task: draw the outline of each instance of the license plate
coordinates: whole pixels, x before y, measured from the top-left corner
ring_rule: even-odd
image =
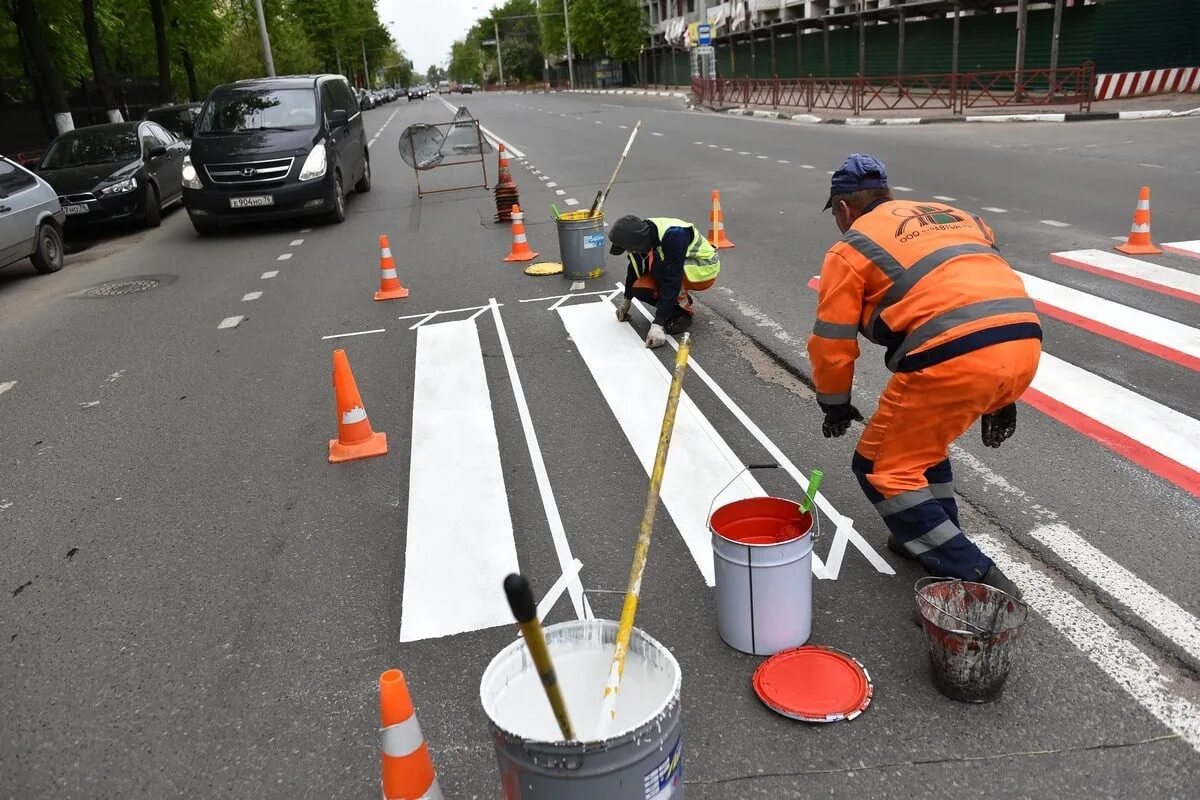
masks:
[[[75,215],[88,213],[90,207],[86,204],[73,204],[64,206],[64,210],[67,215]]]
[[[230,198],[230,208],[243,208],[254,207],[271,206],[275,203],[272,195],[261,195],[259,196],[252,196],[234,197]]]

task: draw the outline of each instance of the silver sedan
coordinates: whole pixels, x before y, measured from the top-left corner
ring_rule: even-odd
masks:
[[[63,267],[63,250],[62,227],[65,216],[56,192],[47,182],[9,159],[0,155],[0,268],[29,257],[38,273],[49,273],[57,271]]]

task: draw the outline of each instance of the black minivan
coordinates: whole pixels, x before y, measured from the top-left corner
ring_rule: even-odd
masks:
[[[362,118],[357,101],[346,79],[339,75],[309,75],[245,80],[217,87],[210,93],[197,119],[190,152],[183,163],[183,203],[198,234],[215,232],[222,224],[315,215],[339,224],[345,217],[345,197],[351,186],[358,192],[370,191],[371,177],[368,148]]]

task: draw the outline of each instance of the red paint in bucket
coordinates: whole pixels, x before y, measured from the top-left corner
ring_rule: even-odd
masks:
[[[756,497],[741,500],[722,506],[711,515],[710,526],[713,532],[730,541],[748,545],[766,545],[777,544],[800,538],[812,531],[812,514],[801,512],[796,502],[772,497]]]

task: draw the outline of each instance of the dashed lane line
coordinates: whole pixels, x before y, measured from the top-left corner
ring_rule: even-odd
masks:
[[[654,136],[659,137],[663,137],[661,136],[665,135],[659,132],[651,132],[651,135]]]
[[[1063,222],[1056,220],[1049,219],[1045,220],[1040,220],[1041,223],[1052,227],[1056,227],[1061,228],[1070,227],[1070,223]]]
[[[268,279],[276,277],[280,272],[277,270],[263,272],[259,279]]]
[[[998,214],[1008,213],[1006,209],[1001,208],[997,207],[986,207],[982,207],[982,210],[992,213],[1000,213]]]
[[[802,164],[799,166],[803,169],[810,170],[812,170],[816,168],[812,165],[808,164]]]
[[[218,329],[227,329],[236,328],[245,317],[240,315],[238,316],[233,316],[225,318],[218,324]]]
[[[578,200],[574,198],[566,198],[564,202],[569,206],[573,206],[578,205]]]
[[[952,203],[957,201],[957,198],[948,196],[938,195],[933,195],[933,199],[944,201],[942,202]]]
[[[546,183],[547,188],[554,188],[558,186],[558,183],[554,181],[550,181]]]
[[[286,261],[291,259],[293,254],[289,252],[290,253],[284,253],[278,256],[277,261]]]
[[[915,191],[912,188],[903,186],[895,186],[893,187],[896,191],[907,192],[911,192]],[[829,174],[833,174],[831,171]]]
[[[261,291],[255,291],[244,294],[242,298],[242,302],[246,302],[256,300],[260,298],[264,293]]]
[[[560,189],[556,189],[554,193],[558,196],[564,196],[565,194],[565,190]]]
[[[13,388],[18,383],[15,381],[7,381],[0,384],[0,395],[4,394]]]
[[[295,239],[290,242],[289,246],[293,247],[302,245],[305,239]]]

